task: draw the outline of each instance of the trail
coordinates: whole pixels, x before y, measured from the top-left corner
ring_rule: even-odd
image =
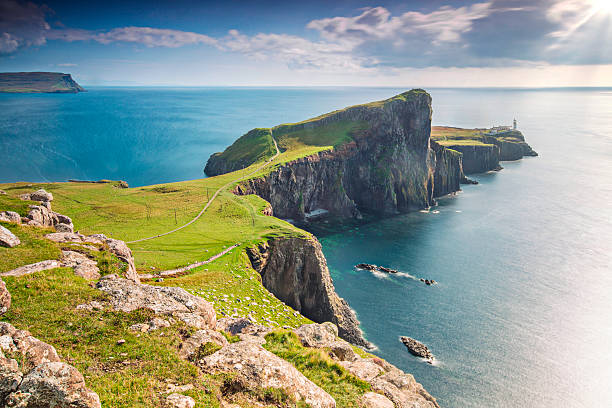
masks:
[[[204,261],[199,262],[175,269],[163,271],[153,274],[139,274],[140,279],[150,279],[167,276],[174,275],[184,272],[209,263],[219,258],[229,252],[233,249],[239,246],[239,244],[235,244],[230,247],[217,254],[216,254]]]
[[[221,192],[223,190],[232,184],[235,183],[256,173],[268,165],[280,155],[280,151],[271,130],[270,130],[272,139],[274,143],[276,151],[276,154],[260,166],[251,172],[227,183],[219,188],[215,192],[211,198],[202,209],[195,217],[185,224],[179,227],[167,232],[161,234],[126,242],[129,244],[140,242],[157,238],[171,234],[185,228],[193,223],[199,219],[205,212]]]

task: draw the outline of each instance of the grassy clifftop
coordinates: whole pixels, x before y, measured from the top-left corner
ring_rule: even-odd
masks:
[[[49,72],[18,72],[14,73],[0,73],[0,92],[11,93],[75,93],[86,91],[80,85],[73,80],[70,74]]]
[[[356,111],[372,109],[382,109],[388,104],[398,101],[406,102],[426,92],[420,89],[414,89],[384,100],[351,106],[302,121],[295,123],[282,124],[269,129],[254,129],[238,139],[223,152],[213,154],[206,165],[205,173],[210,176],[222,174],[240,169],[273,156],[274,148],[272,137],[277,141],[281,154],[277,163],[282,163],[323,151],[339,147],[354,140],[355,136],[366,131],[369,127],[368,122],[358,118],[359,114],[352,118],[344,114],[352,110]]]

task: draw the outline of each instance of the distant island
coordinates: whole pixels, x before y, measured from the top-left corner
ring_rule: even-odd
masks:
[[[86,90],[73,80],[70,74],[50,72],[15,72],[11,73],[0,73],[0,92],[7,93],[72,93],[85,92]]]

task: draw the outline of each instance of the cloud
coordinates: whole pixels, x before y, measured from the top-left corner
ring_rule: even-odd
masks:
[[[279,60],[287,64],[292,69],[320,69],[328,71],[338,71],[353,72],[363,70],[377,62],[374,58],[353,56],[351,47],[345,44],[325,41],[314,42],[298,36],[282,34],[258,34],[251,36],[245,35],[236,30],[231,30],[228,35],[220,40],[217,45],[220,50],[240,53],[256,60],[261,61],[271,59]]]
[[[77,66],[77,64],[71,63],[60,63],[56,64],[56,66],[61,67],[72,67]]]
[[[424,13],[411,11],[396,17],[392,17],[390,12],[383,7],[368,8],[359,15],[354,17],[336,17],[311,21],[306,27],[319,31],[323,38],[330,40],[343,40],[362,42],[374,39],[390,39],[415,35],[428,36],[434,44],[449,42],[460,42],[462,33],[472,30],[473,21],[487,16],[491,11],[491,2],[486,3],[479,3],[468,6],[456,8],[449,6],[444,6],[430,13]]]
[[[50,10],[44,6],[39,6],[32,3],[25,3],[12,0],[0,0],[0,55],[13,53],[21,48],[31,46],[39,46],[45,44],[46,40],[45,34],[49,27],[46,21],[46,15]]]

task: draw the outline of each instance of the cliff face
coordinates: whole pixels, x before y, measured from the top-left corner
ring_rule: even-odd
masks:
[[[476,145],[451,145],[446,147],[462,153],[462,158],[463,170],[466,174],[481,173],[493,170],[501,170],[500,162],[500,149],[497,145],[481,144]]]
[[[484,139],[485,143],[489,143],[494,144],[500,148],[500,160],[507,161],[518,160],[526,156],[536,156],[538,155],[525,141],[523,134],[519,131],[511,131],[502,134],[500,137],[496,137],[486,136]]]
[[[425,91],[415,90],[377,104],[355,106],[299,125],[281,126],[273,129],[273,135],[299,130],[324,126],[331,122],[350,121],[368,123],[369,127],[365,130],[353,135],[353,140],[333,150],[325,151],[287,163],[263,177],[244,182],[235,191],[239,194],[257,194],[271,203],[275,215],[282,218],[301,219],[314,210],[323,209],[341,217],[359,217],[362,211],[383,214],[394,214],[428,207],[433,204],[435,196],[458,190],[462,174],[460,157],[440,146],[434,151],[430,146],[431,112],[431,98]],[[441,183],[435,188],[436,180]]]
[[[363,338],[358,321],[346,302],[336,294],[328,268],[319,242],[314,237],[309,239],[301,238],[274,238],[256,247],[249,248],[247,252],[254,268],[261,274],[263,285],[279,299],[312,320],[320,323],[328,321],[335,323],[338,327],[340,337],[354,344],[368,348],[372,345]]]
[[[86,92],[81,86],[73,80],[70,74],[47,72],[19,72],[15,73],[0,73],[0,92],[21,93],[69,93]]]

